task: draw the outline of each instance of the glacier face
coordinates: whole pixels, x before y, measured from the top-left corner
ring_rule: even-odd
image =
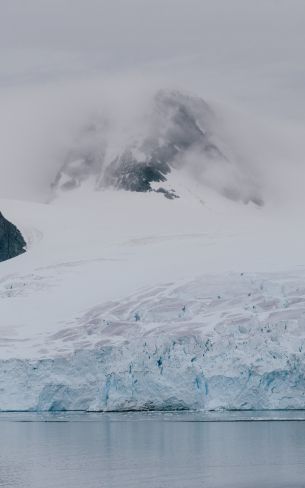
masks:
[[[97,411],[202,409],[206,410],[223,409],[305,409],[305,362],[301,354],[283,354],[275,359],[276,369],[268,368],[264,371],[264,362],[273,352],[265,350],[266,357],[254,357],[252,364],[243,363],[240,358],[225,352],[225,347],[221,355],[214,353],[213,348],[219,349],[219,345],[194,337],[182,337],[164,342],[142,340],[122,347],[110,346],[90,351],[77,352],[69,357],[35,360],[37,361],[11,359],[0,363],[1,411],[53,411],[74,410]],[[255,363],[261,363],[258,369]]]
[[[226,409],[305,409],[305,334],[304,330],[305,298],[302,273],[287,276],[258,274],[246,275],[242,273],[223,276],[198,278],[190,282],[150,289],[139,295],[134,295],[122,302],[114,302],[95,308],[47,339],[49,346],[53,343],[58,350],[60,342],[71,344],[70,352],[33,359],[8,359],[0,361],[0,410],[28,410],[35,411],[76,410],[99,411],[123,410]],[[92,345],[80,348],[86,338],[90,338]]]

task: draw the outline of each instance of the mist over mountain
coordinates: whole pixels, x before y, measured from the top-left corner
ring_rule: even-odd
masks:
[[[1,136],[0,189],[3,196],[44,202],[53,200],[63,193],[83,187],[94,192],[112,188],[117,190],[158,192],[172,199],[182,196],[175,185],[176,173],[185,174],[201,185],[203,199],[207,188],[228,199],[243,203],[251,202],[258,206],[265,204],[294,205],[298,208],[303,198],[302,181],[305,173],[303,161],[304,147],[303,130],[300,124],[258,117],[247,111],[200,96],[191,91],[175,88],[164,82],[164,88],[159,80],[138,82],[133,76],[118,79],[82,81],[48,85],[39,89],[9,90],[3,99],[0,121]]]
[[[138,114],[138,126],[131,119],[129,127],[122,127],[119,120],[103,118],[87,125],[78,135],[74,146],[68,152],[61,168],[58,172],[52,185],[54,191],[71,191],[91,179],[93,189],[100,190],[111,187],[117,189],[140,192],[156,191],[171,199],[179,197],[171,181],[171,173],[182,169],[202,182],[203,188],[207,185],[231,200],[251,201],[260,206],[263,202],[254,168],[252,170],[229,151],[222,140],[218,130],[214,112],[201,98],[182,94],[176,91],[159,90],[148,102],[144,110]],[[112,144],[113,139],[117,145]]]

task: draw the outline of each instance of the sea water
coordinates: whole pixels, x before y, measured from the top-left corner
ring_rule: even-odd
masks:
[[[236,413],[126,413],[92,414],[71,413],[59,414],[0,414],[0,487],[33,488],[220,488],[284,488],[305,487],[305,412],[248,412]]]

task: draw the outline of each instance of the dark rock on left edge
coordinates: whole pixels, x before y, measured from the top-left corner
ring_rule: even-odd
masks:
[[[0,262],[2,262],[15,257],[25,252],[26,243],[21,233],[16,226],[7,220],[0,211]]]

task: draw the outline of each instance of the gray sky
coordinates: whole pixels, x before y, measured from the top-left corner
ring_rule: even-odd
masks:
[[[278,167],[279,159],[303,161],[304,147],[305,101],[305,0],[0,0],[0,194],[11,188],[17,195],[16,184],[26,188],[26,181],[33,182],[33,178],[51,180],[46,173],[54,171],[63,147],[70,147],[73,136],[94,110],[100,110],[109,90],[111,100],[122,106],[128,97],[126,87],[133,90],[135,96],[121,109],[128,118],[132,107],[140,103],[138,95],[144,87],[161,88],[168,85],[193,92],[220,107],[219,114],[223,114],[224,106],[231,112],[226,123],[238,145],[245,143],[251,155],[264,146],[263,135],[247,125],[252,117],[258,117],[259,126],[265,123],[273,129],[277,124],[281,125],[281,137],[277,132],[272,143],[266,143],[263,157],[257,154],[256,161],[272,159]],[[287,146],[279,146],[283,134],[291,139]],[[235,110],[243,113],[238,119]]]
[[[136,73],[140,76],[162,76],[200,93],[256,106],[269,104],[271,110],[279,111],[278,104],[281,98],[282,109],[289,117],[300,117],[302,112],[296,98],[304,94],[305,77],[304,58],[305,34],[305,0],[25,0],[1,0],[0,31],[0,86],[72,77],[91,77],[100,74],[115,74]]]

